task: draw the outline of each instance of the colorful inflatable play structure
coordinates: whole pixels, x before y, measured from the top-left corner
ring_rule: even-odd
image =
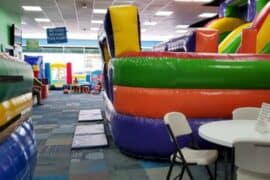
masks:
[[[0,154],[1,156],[0,161],[1,165],[0,170],[0,179],[6,180],[13,179],[33,179],[33,174],[36,161],[37,150],[31,118],[32,104],[32,90],[33,74],[31,66],[26,63],[0,54],[0,126]]]
[[[262,102],[270,102],[270,55],[264,53],[269,53],[270,37],[269,31],[270,27],[270,3],[265,5],[262,1],[247,1],[255,4],[246,4],[247,12],[246,17],[251,22],[247,25],[244,19],[230,17],[237,11],[234,7],[240,5],[242,1],[227,1],[220,6],[222,17],[208,24],[207,28],[197,29],[192,33],[195,40],[193,44],[194,52],[181,53],[165,52],[141,52],[140,28],[138,10],[136,6],[112,6],[108,8],[104,23],[105,34],[98,38],[104,61],[104,78],[105,92],[104,97],[106,118],[111,121],[112,131],[114,141],[121,151],[134,156],[148,158],[167,158],[174,150],[174,146],[171,142],[162,117],[168,112],[176,111],[184,113],[188,119],[198,143],[202,148],[211,146],[198,137],[198,127],[205,123],[222,119],[231,119],[231,113],[235,108],[248,106],[259,107]],[[186,137],[181,142],[184,146],[190,137]],[[236,50],[232,50],[232,46],[237,47]]]
[[[248,1],[242,0],[227,0],[220,5],[219,12],[219,18],[213,20],[204,26],[203,31],[199,30],[191,32],[184,36],[175,38],[167,42],[163,42],[153,48],[157,51],[168,51],[175,52],[179,51],[192,52],[209,52],[230,53],[270,53],[270,44],[268,43],[269,37],[268,29],[269,25],[268,12],[267,8],[264,8],[268,0],[252,0]]]
[[[38,78],[39,79],[45,78],[44,77],[43,61],[43,57],[41,56],[29,56],[25,55],[24,57],[24,61],[31,65],[33,70],[34,77]]]
[[[50,85],[52,89],[62,89],[65,84],[72,84],[72,64],[70,63],[65,63],[67,64],[61,63],[55,63],[51,64],[49,63],[45,63],[45,77],[47,78]]]

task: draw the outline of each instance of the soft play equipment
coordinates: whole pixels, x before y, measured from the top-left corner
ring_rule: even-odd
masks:
[[[32,66],[34,77],[39,78],[37,79],[41,79],[44,78],[43,61],[43,57],[41,56],[29,56],[25,55],[24,57],[24,61],[28,63]]]
[[[268,12],[267,8],[264,7],[269,0],[252,0],[248,1],[244,0],[226,0],[220,5],[219,12],[219,18],[215,19],[211,21],[205,26],[203,31],[201,30],[196,30],[182,37],[178,37],[168,41],[160,44],[153,48],[155,51],[159,51],[163,49],[166,51],[177,52],[183,51],[190,52],[213,52],[216,50],[216,46],[218,46],[218,53],[236,53],[238,52],[243,53],[243,48],[241,47],[242,37],[245,33],[245,38],[247,41],[248,37],[257,37],[256,40],[250,38],[249,44],[255,44],[253,42],[257,42],[256,53],[267,53],[269,48],[269,44],[267,44],[268,35],[267,30],[269,20],[267,20]],[[253,53],[251,48],[245,45],[245,52]],[[252,29],[254,32],[243,33],[247,28]],[[214,41],[208,39],[218,38],[220,40],[218,42]],[[207,33],[205,32],[211,30],[212,30],[212,34]],[[253,19],[260,19],[260,23],[259,23]],[[265,11],[262,11],[263,7]]]
[[[24,62],[6,57],[0,55],[0,156],[1,154],[0,163],[1,164],[0,171],[0,179],[7,180],[11,179],[24,180],[33,179],[33,175],[36,162],[37,152],[37,148],[35,140],[33,127],[31,119],[32,103],[32,86],[33,74],[31,66]]]
[[[270,55],[256,54],[254,50],[257,46],[264,47],[265,42],[269,42],[270,38],[265,33],[263,42],[254,41],[247,35],[254,33],[253,29],[244,29],[242,40],[239,46],[242,52],[253,52],[253,54],[217,54],[219,38],[217,30],[197,29],[195,37],[201,44],[195,45],[196,53],[148,52],[140,52],[140,40],[138,11],[135,6],[113,6],[108,9],[104,23],[106,35],[99,36],[100,47],[104,61],[104,68],[103,72],[105,89],[104,98],[106,119],[110,119],[114,141],[121,151],[136,157],[151,158],[168,158],[175,149],[171,141],[162,118],[167,112],[176,111],[184,113],[187,117],[194,133],[195,139],[202,148],[208,148],[212,146],[198,136],[198,127],[205,123],[222,119],[231,119],[231,113],[236,108],[244,106],[252,106],[259,107],[262,102],[270,102],[270,82],[267,78],[270,74]],[[265,13],[269,8],[270,2],[256,18],[253,23],[264,24],[267,19]],[[185,137],[180,140],[183,146],[190,142],[190,137]],[[240,21],[234,28],[246,23]],[[247,45],[251,39],[254,45]],[[213,38],[206,39],[210,34]],[[202,47],[211,43],[209,47]],[[128,38],[132,37],[132,41]]]
[[[63,63],[55,63],[51,64],[49,63],[45,63],[45,77],[47,78],[52,89],[62,89],[65,84],[69,84],[68,85],[72,84],[73,79],[72,72],[72,64],[70,63],[65,64]]]

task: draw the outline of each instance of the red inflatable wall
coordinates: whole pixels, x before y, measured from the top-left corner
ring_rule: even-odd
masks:
[[[67,69],[67,84],[72,84],[72,64],[71,63],[67,63],[67,67],[66,65]]]

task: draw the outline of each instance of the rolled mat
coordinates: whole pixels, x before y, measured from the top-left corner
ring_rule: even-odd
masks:
[[[23,62],[21,62],[13,60],[8,60],[0,59],[0,102],[2,102],[11,98],[14,97],[24,94],[28,92],[32,92],[33,71],[32,70],[31,66]]]
[[[114,89],[114,106],[116,111],[120,113],[133,116],[153,118],[162,118],[168,112],[176,111],[184,113],[189,118],[231,118],[232,111],[236,108],[249,106],[258,107],[264,102],[270,102],[270,90],[233,90],[211,89],[168,89],[146,88],[135,88],[131,87],[115,86]]]
[[[136,87],[159,88],[192,88],[199,89],[203,88],[208,89],[270,89],[270,78],[266,78],[270,76],[270,61],[264,60],[237,60],[239,61],[231,60],[223,60],[207,59],[203,60],[193,59],[174,58],[168,57],[169,58],[152,57],[146,58],[138,57],[132,58],[117,58],[113,60],[113,81],[115,85]]]

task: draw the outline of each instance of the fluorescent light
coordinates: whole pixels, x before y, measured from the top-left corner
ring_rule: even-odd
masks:
[[[179,29],[184,29],[189,27],[189,25],[186,25],[182,24],[180,25],[176,25],[176,28]]]
[[[211,0],[193,0],[193,2],[198,2],[207,3],[213,1]]]
[[[143,23],[145,24],[143,25],[150,26],[154,26],[158,23],[157,22],[151,21],[147,21]]]
[[[179,34],[187,33],[189,31],[187,30],[180,29],[175,31],[177,32],[175,33],[181,33]]]
[[[206,13],[202,13],[198,15],[198,17],[203,18],[209,18],[213,17],[217,15],[217,13],[205,12]]]
[[[103,24],[103,21],[101,20],[92,20],[92,23],[95,24]]]
[[[39,6],[22,6],[22,8],[26,11],[42,11],[41,7]]]
[[[146,29],[141,29],[141,32],[146,32]]]
[[[46,18],[35,18],[35,21],[38,22],[50,22],[50,19]]]
[[[211,0],[173,0],[176,2],[194,2],[197,3],[195,2],[201,3],[205,3],[213,1]]]
[[[53,26],[43,26],[43,29],[48,29],[55,28]]]
[[[96,14],[106,14],[107,10],[108,9],[93,9],[93,13]]]
[[[100,28],[93,27],[92,26],[91,31],[98,31],[99,29]]]
[[[158,11],[154,14],[157,16],[169,16],[173,14],[173,11]]]
[[[21,21],[22,26],[23,25],[27,24],[25,21]]]

